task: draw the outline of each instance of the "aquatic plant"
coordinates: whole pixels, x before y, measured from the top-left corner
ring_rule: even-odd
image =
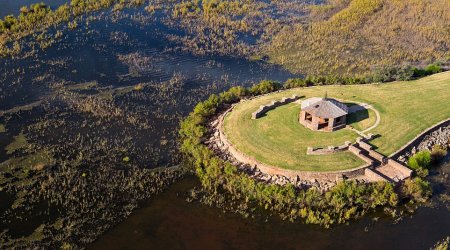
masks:
[[[450,237],[446,237],[446,238],[436,243],[431,249],[434,250],[448,250],[450,245],[449,246],[450,242]]]
[[[431,188],[430,183],[418,177],[414,177],[416,178],[406,180],[402,187],[402,191],[404,195],[405,195],[413,200],[420,202],[424,202],[430,197],[432,193],[432,189]]]
[[[117,4],[123,7],[139,6],[143,4],[144,0],[102,0],[98,1],[80,0],[73,0],[68,4],[64,4],[53,10],[44,3],[33,4],[28,7],[25,6],[21,8],[21,13],[16,17],[12,15],[8,15],[2,20],[0,20],[0,58],[19,54],[22,46],[18,42],[27,36],[41,32],[45,32],[52,27],[56,27],[63,23],[67,23],[69,29],[75,29],[78,25],[77,18],[85,14],[109,8],[114,5],[116,10],[120,9],[115,5]],[[44,49],[50,46],[55,41],[51,40],[40,48]]]
[[[75,247],[80,247],[95,240],[106,230],[125,218],[143,201],[155,196],[172,183],[184,175],[185,170],[179,166],[163,168],[177,163],[175,140],[168,141],[165,146],[167,151],[163,152],[153,146],[153,141],[159,142],[159,136],[154,133],[155,121],[162,120],[167,128],[158,132],[174,138],[175,128],[180,115],[176,113],[164,114],[161,106],[169,106],[173,98],[166,92],[177,93],[181,91],[176,79],[181,77],[176,75],[175,79],[160,83],[145,83],[140,91],[134,91],[136,85],[119,88],[105,87],[96,82],[90,82],[77,84],[67,81],[60,81],[53,85],[54,95],[44,97],[42,101],[30,106],[17,107],[3,113],[1,118],[9,123],[22,125],[9,127],[7,131],[13,135],[18,134],[23,130],[23,135],[12,141],[10,159],[0,164],[0,189],[12,196],[12,203],[8,205],[6,210],[0,212],[0,217],[5,226],[27,224],[29,228],[21,237],[12,237],[10,232],[0,232],[0,245],[6,247],[41,247],[58,248],[63,244]],[[38,225],[27,223],[30,216],[38,221]],[[42,218],[35,214],[42,214]],[[147,138],[140,142],[141,138]]]

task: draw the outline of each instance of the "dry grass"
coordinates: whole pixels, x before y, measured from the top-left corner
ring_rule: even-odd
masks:
[[[26,138],[22,133],[14,137],[14,139],[6,148],[7,154],[11,154],[20,149],[24,148],[28,146],[28,143]]]
[[[410,62],[419,63],[430,63],[434,61],[448,61],[450,41],[450,37],[448,28],[450,21],[448,10],[448,0],[424,0],[420,1],[412,0],[397,1],[381,0],[360,0],[344,1],[338,0],[333,2],[328,9],[322,9],[325,14],[315,18],[316,14],[313,10],[310,17],[312,21],[305,24],[297,24],[288,26],[272,38],[267,48],[267,52],[272,62],[283,65],[293,72],[314,75],[341,74],[364,74],[371,71],[374,66],[393,65],[401,65]],[[340,9],[342,5],[346,6]]]

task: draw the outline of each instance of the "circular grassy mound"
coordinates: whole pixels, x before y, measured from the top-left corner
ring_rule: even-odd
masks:
[[[336,146],[342,145],[346,141],[354,141],[358,136],[358,134],[348,129],[343,129],[332,133],[322,132],[314,132],[305,127],[298,122],[298,116],[300,112],[300,104],[296,103],[291,103],[277,108],[266,113],[266,115],[256,120],[251,120],[251,115],[261,105],[267,104],[271,101],[280,99],[280,94],[274,94],[239,103],[225,118],[223,129],[229,141],[241,152],[263,163],[282,168],[294,170],[311,171],[335,171],[349,169],[359,167],[365,163],[353,154],[349,152],[343,152],[327,155],[306,155],[307,147],[327,147],[331,145]],[[348,117],[349,123],[353,127],[360,130],[372,126],[375,122],[375,114],[372,110],[366,111],[354,113]]]

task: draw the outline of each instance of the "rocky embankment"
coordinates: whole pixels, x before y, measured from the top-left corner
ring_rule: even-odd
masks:
[[[448,150],[450,149],[450,119],[445,122],[430,129],[417,137],[407,146],[403,149],[393,155],[397,160],[404,163],[413,155],[418,152],[426,150],[431,150],[436,145],[442,146]]]

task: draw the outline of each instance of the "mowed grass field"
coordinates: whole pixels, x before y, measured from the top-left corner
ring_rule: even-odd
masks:
[[[314,132],[304,127],[298,123],[299,104],[292,103],[268,112],[265,117],[255,120],[251,120],[251,113],[257,110],[260,105],[264,105],[276,100],[296,94],[304,99],[311,97],[321,97],[327,92],[329,97],[350,101],[368,103],[380,112],[381,119],[380,124],[369,132],[380,136],[370,142],[383,154],[390,155],[426,129],[435,124],[450,117],[450,72],[446,72],[413,81],[381,84],[342,86],[324,86],[292,89],[258,98],[238,104],[232,112],[225,117],[224,131],[230,141],[242,152],[264,163],[288,169],[310,171],[327,171],[349,169],[363,165],[362,161],[351,153],[346,152],[322,156],[307,156],[306,151],[308,146],[314,147],[343,144],[347,140],[354,141],[358,135],[350,130],[345,129],[332,133]],[[364,129],[370,127],[376,121],[374,112],[369,111],[369,117],[351,125],[358,129]]]

